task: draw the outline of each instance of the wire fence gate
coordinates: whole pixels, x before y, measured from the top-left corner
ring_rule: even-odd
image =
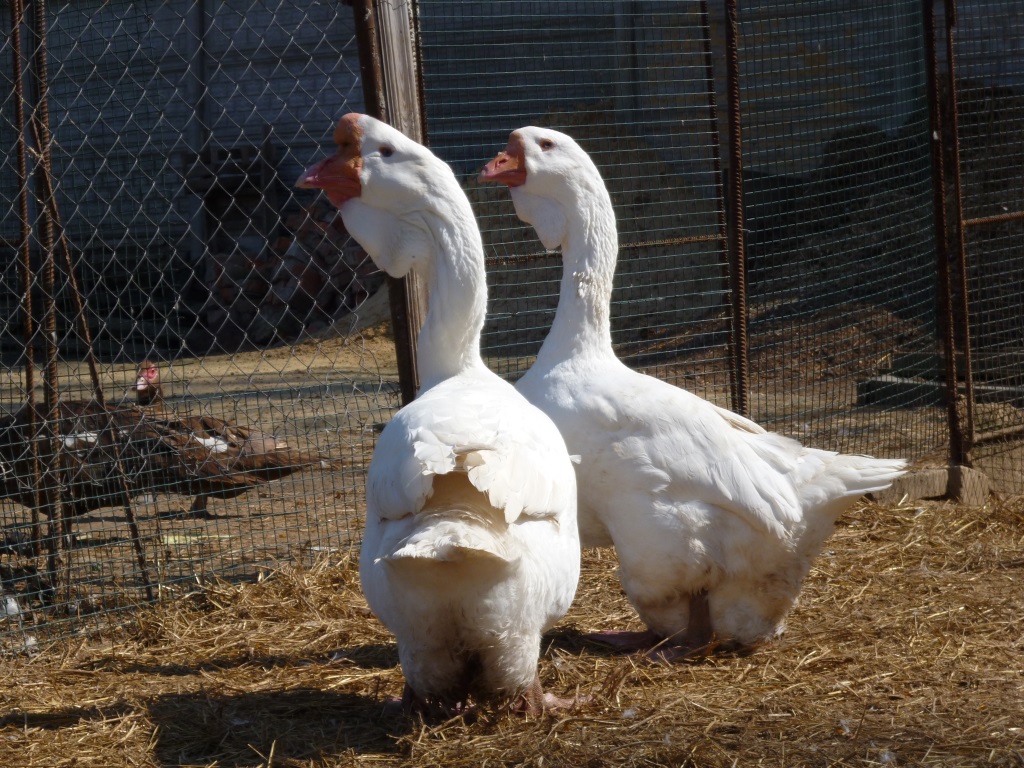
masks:
[[[960,0],[954,13],[932,0],[655,2],[642,0],[340,3],[112,1],[10,2],[4,44],[0,235],[4,249],[0,451],[2,506],[0,642],[8,652],[120,624],[140,602],[183,593],[207,577],[247,579],[276,563],[345,556],[359,542],[365,469],[379,428],[415,388],[414,332],[423,307],[416,286],[385,282],[324,200],[291,187],[301,168],[326,151],[337,116],[352,110],[374,113],[424,141],[463,177],[485,238],[491,298],[483,351],[493,369],[514,380],[528,367],[554,316],[561,265],[515,217],[507,192],[476,183],[476,173],[518,126],[541,123],[571,133],[595,159],[611,191],[620,227],[620,259],[612,314],[616,348],[626,362],[818,447],[980,467],[1003,494],[1024,491],[1024,319],[1020,290],[1024,269],[1024,12],[1009,0]]]

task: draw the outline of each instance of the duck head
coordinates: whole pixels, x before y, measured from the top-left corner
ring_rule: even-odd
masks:
[[[149,360],[144,360],[137,369],[136,392],[136,397],[139,405],[150,405],[161,400],[163,395],[159,368]]]

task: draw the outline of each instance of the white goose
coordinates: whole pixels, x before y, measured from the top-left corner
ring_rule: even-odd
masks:
[[[383,270],[396,278],[414,270],[429,286],[429,309],[417,342],[422,387],[417,399],[397,413],[380,435],[367,478],[367,517],[360,562],[361,585],[372,611],[396,635],[406,687],[403,699],[409,709],[438,704],[451,712],[471,699],[508,702],[533,711],[571,703],[542,693],[537,671],[541,634],[565,614],[574,596],[579,574],[575,473],[565,444],[553,422],[483,364],[478,348],[487,302],[482,241],[470,206],[451,169],[427,149],[373,118],[352,113],[342,118],[334,134],[337,152],[304,172],[297,185],[324,189],[343,217],[347,229]]]
[[[512,133],[507,148],[483,168],[481,180],[508,184],[518,217],[533,226],[546,249],[561,248],[564,267],[555,321],[530,371],[518,382],[518,390],[554,419],[572,452],[582,455],[578,470],[580,534],[584,546],[616,546],[624,591],[649,629],[648,633],[604,632],[598,638],[627,649],[662,643],[657,655],[672,659],[717,642],[749,647],[777,637],[809,569],[839,515],[862,494],[886,488],[902,472],[906,462],[848,455],[807,448],[684,390],[630,369],[617,359],[611,343],[609,308],[618,247],[615,218],[609,194],[593,161],[567,134],[528,126]]]

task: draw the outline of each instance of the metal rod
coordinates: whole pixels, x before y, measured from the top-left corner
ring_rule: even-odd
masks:
[[[970,450],[974,432],[974,394],[972,353],[963,205],[963,189],[960,168],[958,107],[957,100],[955,42],[954,30],[957,19],[956,0],[945,0],[946,19],[945,32],[947,71],[949,86],[950,145],[951,155],[957,237],[950,252],[952,257],[950,281],[953,316],[956,330],[960,331],[960,351],[963,357],[964,402],[960,419],[959,445],[954,445],[953,461],[971,466]]]
[[[955,329],[949,268],[950,232],[947,214],[949,205],[945,177],[945,162],[941,99],[935,38],[935,0],[923,0],[923,10],[928,91],[930,144],[932,167],[933,205],[937,263],[937,286],[936,309],[944,355],[945,396],[947,412],[947,425],[950,441],[949,462],[960,465],[963,460],[964,438],[957,402],[958,392],[957,383],[958,377]]]
[[[732,334],[734,382],[732,389],[733,410],[746,417],[749,410],[749,383],[748,320],[746,274],[747,267],[745,246],[741,115],[738,54],[739,30],[737,0],[725,0],[726,13],[727,83],[731,192],[732,205],[729,209],[732,236],[730,265],[732,300]]]
[[[1018,211],[1016,212],[963,220],[962,225],[964,228],[1002,223],[1017,220],[1024,219],[1024,211]]]
[[[32,59],[33,83],[35,87],[35,104],[31,114],[31,123],[39,156],[36,166],[36,198],[42,202],[38,237],[43,257],[42,270],[43,314],[41,322],[44,340],[44,406],[45,418],[42,433],[42,482],[44,505],[51,534],[48,558],[48,572],[55,577],[60,550],[70,532],[68,513],[60,497],[59,484],[60,443],[53,432],[59,420],[59,385],[57,367],[54,230],[50,202],[43,197],[48,186],[44,180],[49,171],[51,140],[48,111],[48,70],[46,40],[46,0],[35,0],[32,27],[35,50]],[[54,526],[59,520],[60,532],[55,532]]]
[[[1018,437],[1024,434],[1024,424],[1019,424],[992,430],[975,433],[972,442],[972,446],[976,446],[999,441],[1009,438]]]
[[[23,351],[24,382],[26,409],[25,441],[29,447],[31,479],[31,550],[33,558],[37,558],[41,550],[41,527],[40,512],[44,504],[41,488],[42,484],[35,403],[35,378],[34,357],[35,331],[31,291],[33,279],[31,264],[29,205],[29,177],[28,173],[24,91],[21,38],[21,27],[24,16],[23,0],[11,0],[11,44],[12,48],[16,139],[16,160],[18,184],[18,213],[20,228],[18,244],[20,278],[22,293],[23,332],[24,336]]]
[[[707,0],[700,0],[699,15],[702,34],[703,55],[706,84],[707,107],[712,128],[711,137],[713,164],[714,185],[722,203],[717,212],[718,235],[706,237],[717,240],[721,243],[719,255],[726,290],[731,293],[731,275],[729,251],[728,226],[726,211],[724,178],[722,170],[718,112],[715,87],[714,62]],[[739,367],[736,355],[736,344],[728,345],[728,353],[733,358],[729,367],[730,387],[734,408],[738,403],[737,394],[740,388],[736,371]]]
[[[401,398],[403,406],[415,399],[419,384],[416,341],[419,329],[412,298],[413,291],[408,278],[388,278],[389,301],[396,352]],[[380,46],[373,0],[353,0],[353,9],[364,103],[367,114],[386,122],[390,122],[386,107],[385,86],[380,57]]]

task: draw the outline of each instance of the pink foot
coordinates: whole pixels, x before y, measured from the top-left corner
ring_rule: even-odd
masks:
[[[571,709],[581,704],[589,703],[592,698],[588,695],[583,695],[576,697],[559,697],[549,692],[543,693],[543,707],[545,711],[553,711]]]
[[[527,690],[523,693],[518,703],[513,707],[514,711],[527,712],[531,714],[540,714],[546,711],[554,711],[570,709],[579,704],[590,702],[590,696],[583,696],[571,698],[562,698],[551,693],[543,692],[539,677],[537,677]]]

